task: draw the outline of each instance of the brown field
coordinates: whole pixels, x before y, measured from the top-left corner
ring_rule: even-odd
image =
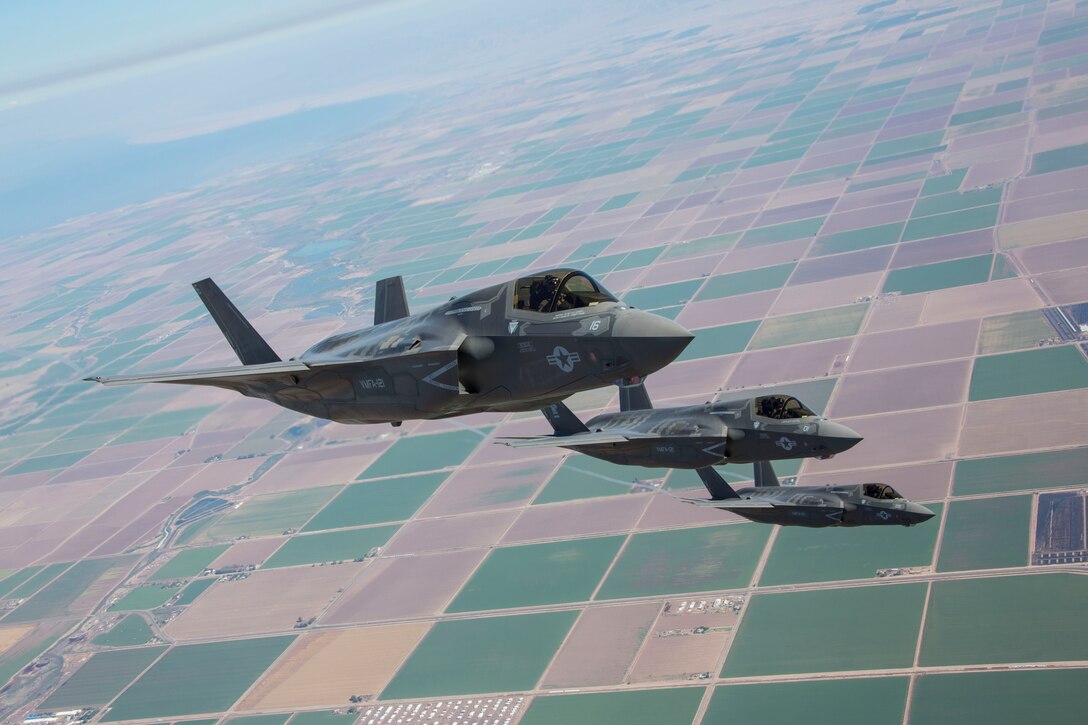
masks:
[[[1085,297],[1084,291],[1088,286],[1088,268],[1082,267],[1080,268],[1061,271],[1038,276],[1036,280],[1055,304],[1074,304],[1084,301]]]
[[[883,482],[891,485],[906,497],[913,500],[928,501],[945,498],[949,490],[953,469],[953,461],[944,461],[888,467],[870,468],[855,471],[827,470],[832,462],[811,459],[805,462],[799,482],[800,485],[819,485],[837,483]],[[841,465],[848,463],[844,454]]]
[[[27,624],[4,627],[0,627],[0,656],[14,646],[29,632],[34,629],[38,625],[33,624]]]
[[[1088,403],[1088,388],[1027,396],[971,402],[967,406],[958,452],[961,457],[967,457],[1083,444],[1088,438],[1088,417],[1084,412]],[[1015,421],[1015,435],[1010,435],[1010,421]]]
[[[291,632],[297,618],[309,619],[320,615],[366,564],[349,562],[337,565],[259,571],[242,580],[218,582],[164,628],[171,638],[189,640],[273,632]]]
[[[957,360],[945,362],[850,375],[843,378],[836,389],[834,400],[829,407],[828,416],[834,418],[873,414],[937,406],[965,401],[970,368],[970,360]]]
[[[834,465],[837,469],[864,468],[911,462],[941,460],[955,453],[959,433],[962,404],[916,411],[903,411],[890,415],[875,415],[840,420],[853,429],[867,439],[845,454],[825,463]]]
[[[685,503],[662,493],[652,495],[650,503],[636,527],[640,531],[705,523],[721,523],[740,522],[745,520],[733,513],[710,508],[698,507]],[[706,489],[701,486],[692,471],[681,470],[673,472],[673,476],[681,476],[690,477],[693,488],[681,490],[672,490],[676,495],[697,498],[707,496]]]
[[[462,517],[412,521],[402,526],[384,550],[386,556],[464,548],[489,546],[497,542],[519,513],[515,510],[506,510]]]
[[[563,452],[557,451],[548,457],[497,465],[470,467],[457,470],[423,508],[420,516],[441,516],[494,509],[505,509],[522,505],[530,500],[559,462]]]
[[[203,490],[215,490],[238,484],[245,484],[261,464],[262,458],[218,461],[210,464],[194,467],[195,473],[172,492],[174,497],[189,497]]]
[[[243,711],[346,705],[350,696],[368,694],[375,695],[381,691],[404,660],[422,638],[429,626],[428,622],[403,624],[304,634],[256,684],[236,709]]]
[[[647,385],[652,401],[662,401],[686,395],[694,394],[709,396],[723,383],[740,359],[740,354],[734,354],[673,363],[663,370],[655,374],[652,382]],[[619,405],[613,405],[609,410],[615,410]]]
[[[383,620],[431,615],[441,612],[486,555],[487,549],[476,549],[417,556],[384,558],[373,561],[361,575],[348,587],[327,616],[322,618],[321,624],[336,624],[379,621]]]
[[[350,483],[371,463],[393,443],[388,441],[379,443],[367,443],[313,451],[291,452],[248,489],[246,493],[257,494],[311,488],[334,484]]]
[[[503,538],[504,543],[529,541],[538,539],[565,538],[585,535],[628,531],[635,525],[649,503],[647,496],[620,496],[594,500],[567,502],[531,507],[525,510]]]
[[[873,294],[878,290],[883,276],[883,272],[869,273],[819,282],[785,287],[770,312],[771,315],[783,315],[851,304],[861,297]]]
[[[721,656],[732,635],[738,617],[730,611],[722,612],[686,614],[661,614],[655,623],[627,677],[627,682],[647,682],[665,680],[688,680],[701,673],[710,672],[715,677]],[[712,631],[702,634],[690,634],[671,636],[658,636],[664,632],[673,630],[688,631],[700,626],[710,627]],[[714,631],[715,628],[729,628],[722,631]]]
[[[997,228],[999,241],[1002,248],[1009,249],[1074,239],[1084,235],[1084,230],[1088,224],[1088,211],[1081,210],[1048,217],[1002,225]]]
[[[987,284],[969,285],[930,292],[925,295],[926,303],[920,319],[920,324],[933,324],[958,320],[977,319],[982,317],[1039,308],[1042,302],[1027,280],[1018,278],[991,282]]]
[[[285,539],[279,536],[267,538],[244,540],[232,545],[210,564],[210,568],[224,568],[230,566],[253,564],[260,565],[277,549],[284,543]]]
[[[821,377],[828,373],[837,357],[850,351],[853,338],[840,338],[831,340],[768,349],[745,354],[727,381],[728,387],[734,389],[788,381]]]
[[[638,604],[589,608],[583,612],[543,678],[541,688],[556,688],[613,685],[622,683],[627,670],[636,655],[643,640],[660,611],[661,605],[658,601]]]
[[[987,229],[971,231],[901,244],[897,247],[889,268],[896,269],[927,264],[963,257],[985,254],[991,252],[993,247],[992,230]]]
[[[906,297],[896,296],[876,301],[871,306],[867,320],[863,322],[862,333],[874,333],[913,327],[918,324],[925,305],[925,295],[910,295]]]
[[[964,321],[863,335],[859,339],[848,365],[849,372],[856,372],[972,356],[975,352],[980,322],[976,320]]]
[[[1020,260],[1027,271],[1032,274],[1063,270],[1075,267],[1088,265],[1088,238],[1084,237],[1075,240],[1038,247],[1024,248],[1013,253]]]
[[[721,299],[689,302],[678,316],[677,321],[690,329],[697,329],[702,327],[715,326],[763,318],[779,296],[779,290],[767,290]]]

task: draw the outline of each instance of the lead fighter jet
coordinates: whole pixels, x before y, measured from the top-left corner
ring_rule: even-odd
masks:
[[[482,412],[534,410],[557,402],[574,393],[611,384],[616,379],[649,374],[672,362],[692,340],[691,333],[673,321],[624,305],[586,273],[572,269],[554,269],[482,289],[416,315],[410,315],[402,279],[394,277],[377,282],[373,327],[328,337],[295,358],[282,361],[210,278],[192,285],[243,364],[236,367],[112,377],[91,377],[86,380],[114,385],[156,382],[220,387],[316,417],[347,423],[393,423],[411,419],[435,419]]]

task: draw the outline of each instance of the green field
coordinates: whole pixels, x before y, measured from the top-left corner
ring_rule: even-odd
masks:
[[[463,612],[589,600],[598,583],[624,542],[624,535],[498,548],[494,548],[445,611],[450,612]]]
[[[824,222],[824,217],[813,218],[753,228],[745,232],[738,245],[740,247],[756,246],[770,244],[815,236]]]
[[[977,354],[983,355],[1036,347],[1039,341],[1052,338],[1057,335],[1040,310],[1025,311],[984,318],[981,324],[981,331]]]
[[[523,691],[533,689],[576,619],[577,611],[560,611],[535,614],[437,622],[405,662],[381,695],[381,699],[404,699],[420,697],[439,697],[489,692]]]
[[[681,361],[710,357],[740,352],[745,349],[759,325],[758,320],[744,322],[714,327],[704,328],[693,331],[695,337],[676,360]]]
[[[137,615],[128,615],[109,631],[97,637],[92,642],[97,645],[112,647],[125,647],[146,644],[154,636],[150,627],[143,618]]]
[[[1088,446],[1066,450],[963,460],[956,462],[953,492],[957,496],[1041,488],[1060,488],[1088,484]]]
[[[216,581],[214,577],[194,580],[182,589],[180,594],[175,602],[175,606],[184,606],[190,604]]]
[[[934,582],[927,612],[925,629],[919,662],[922,666],[1080,660],[1088,659],[1088,628],[1083,626],[1083,603],[1088,600],[1088,578],[1074,574],[1043,574]]]
[[[748,586],[761,552],[769,537],[770,527],[745,523],[643,533],[633,535],[597,594],[596,599],[608,599],[655,595],[666,595],[741,588]]]
[[[461,464],[483,440],[490,429],[484,428],[423,435],[414,435],[400,438],[358,476],[359,480],[437,470]]]
[[[1033,394],[1088,387],[1088,364],[1075,346],[1058,346],[979,357],[975,359],[970,382],[969,400],[974,401]]]
[[[86,559],[75,564],[15,610],[4,619],[5,624],[64,616],[70,613],[70,608],[82,595],[93,587],[98,579],[114,570],[126,570],[131,567],[137,557],[133,556],[123,556],[104,559]],[[108,593],[104,590],[97,594],[103,597]],[[96,601],[87,603],[89,609]]]
[[[64,562],[45,566],[29,567],[21,571],[11,579],[16,579],[9,590],[4,596],[13,599],[29,597],[58,576],[66,569],[71,566],[71,562]]]
[[[408,519],[434,492],[446,479],[446,474],[430,473],[349,485],[334,498],[303,527],[302,531],[307,532],[367,525]]]
[[[910,216],[915,218],[940,214],[999,203],[1002,197],[1003,186],[999,185],[990,188],[968,191],[963,193],[955,192],[928,195],[917,200]]]
[[[818,238],[813,248],[812,256],[821,256],[848,252],[897,243],[903,229],[905,222],[894,223],[830,234]]]
[[[642,309],[653,309],[682,304],[692,299],[696,292],[703,283],[703,279],[697,279],[637,289],[625,293],[623,301],[627,304]]]
[[[848,336],[857,334],[868,308],[868,304],[858,304],[840,307],[769,318],[765,319],[748,347],[753,350],[770,348]]]
[[[903,720],[909,679],[904,677],[882,677],[876,678],[789,682],[746,685],[719,686],[715,689],[702,723],[706,725],[725,725],[735,723],[818,723],[824,717],[837,725],[899,725]]]
[[[894,270],[888,273],[882,290],[884,294],[898,292],[905,295],[979,283],[988,281],[993,262],[993,255],[978,256]]]
[[[143,675],[114,702],[104,721],[166,717],[224,711],[232,705],[294,640],[294,635],[176,646]]]
[[[217,518],[210,519],[214,522],[203,530],[203,539],[233,539],[240,536],[258,536],[280,534],[286,530],[300,528],[340,490],[338,486],[322,487],[254,497],[246,501],[239,507]]]
[[[150,440],[162,437],[174,437],[182,435],[195,426],[203,417],[217,409],[214,407],[203,407],[156,413],[130,428],[111,443],[118,444]]]
[[[156,570],[149,581],[176,579],[192,577],[201,574],[204,569],[229,548],[228,544],[183,550]]]
[[[907,242],[927,238],[949,235],[993,226],[997,223],[1000,205],[992,204],[943,214],[914,218],[908,221],[903,233],[902,241]]]
[[[115,697],[166,650],[165,645],[113,651],[95,654],[53,693],[40,707],[49,709],[59,709],[103,705]]]
[[[360,559],[366,556],[373,548],[383,546],[400,526],[393,525],[367,528],[333,531],[321,533],[293,536],[266,561],[262,568],[266,569],[326,562]]]
[[[582,455],[569,455],[533,501],[533,505],[596,497],[620,495],[627,493],[635,480],[648,480],[664,478],[670,473],[667,469],[653,469],[638,467],[623,466]]]
[[[166,588],[158,585],[147,585],[133,589],[108,609],[112,611],[125,611],[154,609],[163,605],[176,594],[180,591],[179,587]]]
[[[714,276],[708,279],[697,296],[696,300],[716,299],[766,290],[781,288],[785,284],[796,265],[795,263],[779,265]]]
[[[1088,143],[1063,147],[1035,154],[1032,159],[1031,175],[1042,174],[1088,165]]]
[[[810,529],[799,527],[781,527],[760,578],[760,586],[796,583],[871,578],[880,568],[929,566],[932,562],[942,506],[938,504],[929,504],[938,516],[932,520],[916,527],[878,526],[856,528]]]
[[[1088,668],[1046,671],[1015,671],[926,675],[915,680],[909,722],[930,725],[961,725],[965,723],[985,723],[989,725],[1019,725],[1023,723],[1044,723],[1048,725],[1076,725],[1085,721],[1084,703],[1076,693],[1083,693],[1088,687]]]
[[[703,687],[679,687],[669,689],[637,690],[567,695],[541,696],[534,698],[524,716],[520,721],[521,725],[550,725],[557,722],[566,725],[627,725],[633,723],[659,724],[672,723],[689,723],[693,720],[705,691]]]
[[[750,601],[722,672],[722,677],[733,677],[908,667],[912,665],[927,585],[918,583],[860,587],[779,594],[755,595]]]
[[[950,503],[937,567],[937,571],[952,571],[1027,566],[1029,558],[1029,533],[1031,524],[1032,496],[1024,495],[954,501]]]
[[[337,714],[332,711],[323,711],[319,712],[302,712],[295,714],[294,718],[290,721],[290,725],[348,725],[354,722],[357,716],[353,714]]]

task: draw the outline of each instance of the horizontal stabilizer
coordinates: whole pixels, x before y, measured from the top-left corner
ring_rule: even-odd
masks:
[[[377,325],[409,316],[409,310],[402,276],[397,276],[377,281],[375,296],[374,324]]]
[[[690,504],[701,507],[710,507],[725,510],[770,510],[777,507],[771,502],[751,499],[741,499],[743,498],[721,500],[684,498],[683,501]]]
[[[587,432],[564,436],[512,437],[499,439],[495,442],[515,448],[561,447],[572,448],[627,442],[633,440],[658,437],[650,435],[641,435],[630,433],[596,432]]]
[[[581,420],[563,403],[559,402],[541,409],[541,411],[555,432],[556,436],[569,436],[574,434],[590,432]]]
[[[713,467],[708,466],[696,469],[696,472],[714,500],[739,500],[739,496],[736,492]]]
[[[85,378],[86,381],[97,382],[107,386],[149,383],[166,383],[216,385],[220,383],[242,383],[246,381],[311,371],[304,363],[293,361],[201,370],[165,372],[124,376],[105,377],[99,376]]]
[[[192,284],[195,290],[244,366],[280,362],[281,358],[276,354],[229,299],[225,295],[212,279],[207,278]]]

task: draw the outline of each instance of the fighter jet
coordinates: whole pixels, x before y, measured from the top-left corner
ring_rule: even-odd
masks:
[[[689,503],[703,507],[711,507],[733,512],[745,518],[761,523],[818,528],[829,527],[852,527],[868,525],[900,525],[910,527],[932,518],[936,514],[925,506],[906,500],[888,484],[878,483],[842,484],[820,486],[780,486],[769,460],[754,463],[755,475],[754,486],[735,490],[711,467],[697,470],[712,499],[683,499]]]
[[[436,419],[482,412],[527,411],[554,404],[574,393],[611,384],[614,379],[648,375],[673,361],[691,341],[692,333],[668,319],[626,306],[589,275],[574,269],[553,269],[475,291],[420,314],[410,315],[402,278],[394,277],[377,282],[373,327],[323,339],[296,358],[282,360],[210,278],[192,285],[243,365],[235,367],[86,379],[104,384],[167,383],[221,387],[302,413],[343,423],[399,423],[411,419]]]
[[[620,412],[599,415],[584,423],[562,402],[543,407],[542,412],[554,430],[554,435],[522,438],[508,438],[498,441],[514,448],[557,446],[622,465],[698,469],[713,465],[811,457],[829,458],[856,445],[862,437],[848,427],[816,415],[795,397],[785,394],[773,394],[733,399],[700,405],[653,409],[643,381],[631,380],[620,382]]]

